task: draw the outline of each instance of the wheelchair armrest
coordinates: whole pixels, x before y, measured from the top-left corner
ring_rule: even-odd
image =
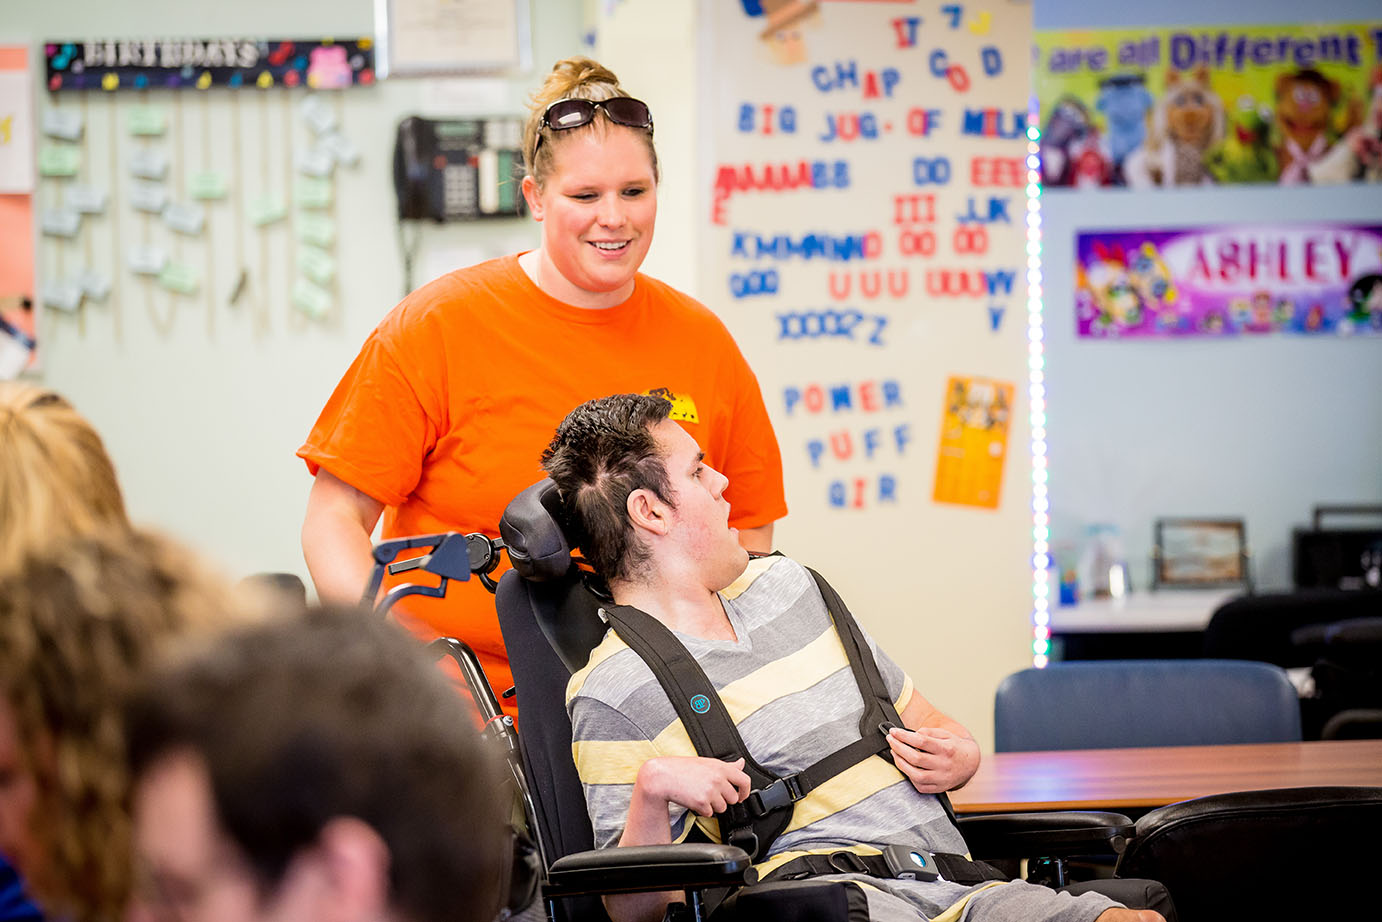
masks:
[[[1121,854],[1135,828],[1133,821],[1123,814],[1092,811],[1065,811],[1057,812],[959,816],[959,828],[975,858],[992,859],[1035,857],[1059,857],[1083,854]]]
[[[669,845],[613,847],[569,854],[553,862],[548,870],[544,894],[549,897],[558,897],[594,894],[683,890],[742,883],[744,874],[750,865],[749,855],[738,847],[708,843],[686,843]]]

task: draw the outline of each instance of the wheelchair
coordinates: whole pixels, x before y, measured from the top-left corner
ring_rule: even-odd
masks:
[[[846,887],[835,881],[774,881],[746,886],[752,880],[750,854],[733,845],[705,842],[595,849],[583,790],[571,757],[571,729],[565,707],[565,687],[570,676],[584,666],[608,629],[597,611],[606,596],[598,579],[579,567],[560,523],[563,517],[554,483],[545,479],[523,491],[508,506],[499,525],[500,538],[452,533],[386,541],[374,548],[375,570],[364,601],[373,606],[385,572],[418,569],[441,578],[438,583],[406,583],[393,587],[375,607],[385,612],[406,595],[443,597],[449,581],[476,578],[495,594],[499,621],[515,682],[514,693],[521,707],[522,737],[502,710],[474,653],[461,641],[448,638],[433,643],[437,654],[455,658],[484,721],[484,734],[504,752],[523,817],[515,821],[515,856],[507,915],[522,911],[539,892],[550,922],[607,919],[600,897],[615,893],[681,891],[686,899],[669,907],[668,922],[730,922],[735,919],[830,920],[847,918]],[[1091,812],[960,816],[955,820],[973,856],[1015,870],[1028,858],[1029,881],[1064,887],[1066,857],[1120,854],[1134,830],[1134,822],[1122,814]],[[1093,888],[1129,905],[1154,907],[1175,918],[1161,885],[1146,880],[1106,880],[1071,886],[1073,892]],[[492,576],[504,552],[513,566],[496,584]],[[422,555],[394,563],[399,552],[421,549]]]

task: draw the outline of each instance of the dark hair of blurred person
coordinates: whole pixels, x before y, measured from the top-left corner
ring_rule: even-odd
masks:
[[[239,612],[225,583],[190,551],[160,536],[120,529],[54,543],[17,557],[10,571],[0,571],[0,850],[26,880],[31,894],[50,916],[74,922],[108,922],[121,916],[131,888],[131,856],[123,709],[137,679],[176,637],[222,624]]]
[[[393,625],[355,609],[313,609],[231,633],[158,673],[132,703],[128,725],[137,849],[142,875],[130,921],[245,922],[252,920],[486,922],[498,912],[510,851],[500,767],[475,730],[466,706],[420,645]]]

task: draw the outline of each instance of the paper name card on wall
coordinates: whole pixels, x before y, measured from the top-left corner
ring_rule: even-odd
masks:
[[[305,278],[298,278],[295,283],[292,292],[292,302],[295,308],[311,318],[320,318],[330,311],[331,301],[329,292]]]
[[[67,145],[51,145],[40,148],[37,158],[38,171],[41,176],[51,178],[62,178],[74,176],[79,172],[82,160],[80,148]]]
[[[138,211],[156,214],[161,214],[168,203],[169,197],[167,189],[159,183],[135,180],[130,184],[128,197],[132,207]]]
[[[50,108],[44,111],[42,117],[42,130],[45,135],[67,141],[79,141],[83,134],[83,118],[79,112]]]
[[[76,236],[81,227],[81,214],[76,210],[69,208],[51,208],[44,210],[41,214],[40,222],[41,230],[44,235],[70,238]]]
[[[157,276],[162,272],[168,261],[167,252],[160,246],[152,244],[141,244],[133,247],[129,252],[127,263],[130,270],[138,275]]]
[[[160,180],[167,174],[170,164],[169,154],[159,148],[149,147],[142,147],[134,151],[129,157],[129,168],[130,174],[141,179]]]
[[[99,214],[105,211],[108,198],[106,190],[84,185],[73,185],[68,188],[64,197],[66,207],[82,214]]]
[[[100,39],[76,41],[50,41],[45,44],[47,84],[49,91],[175,89],[303,87],[330,89],[372,85],[375,81],[374,44],[370,37],[347,40],[323,39],[246,39],[242,38],[184,39]]]
[[[304,177],[294,184],[294,197],[299,207],[320,209],[329,207],[333,200],[333,186],[329,180],[310,177]]]
[[[324,216],[310,213],[299,213],[296,220],[296,226],[298,239],[306,243],[322,247],[329,247],[334,243],[336,234],[335,224],[331,219]]]
[[[185,264],[168,262],[158,276],[158,285],[172,292],[189,296],[195,294],[199,286],[199,279],[195,269]]]
[[[74,312],[80,308],[84,294],[81,285],[74,281],[65,280],[50,282],[44,286],[43,302],[48,306],[68,312]]]
[[[167,128],[167,113],[162,107],[146,105],[132,107],[127,114],[127,126],[131,135],[142,137],[151,137],[163,135]]]
[[[206,212],[204,207],[196,203],[169,203],[160,214],[165,224],[172,229],[182,234],[192,236],[199,235],[202,231],[205,224]]]
[[[320,178],[330,176],[335,166],[335,161],[328,152],[315,147],[311,149],[297,151],[294,160],[297,171],[306,176]]]
[[[337,126],[337,120],[336,115],[330,103],[323,97],[316,95],[310,95],[303,100],[300,109],[304,120],[316,135],[321,135],[331,131]]]
[[[314,247],[304,246],[299,249],[298,256],[298,267],[308,279],[320,285],[329,285],[335,277],[336,269],[336,262],[327,251]]]
[[[266,194],[257,197],[249,203],[248,214],[251,224],[257,227],[264,227],[282,220],[287,214],[287,207],[282,197],[271,194]]]
[[[112,288],[112,280],[109,274],[96,269],[83,269],[76,277],[75,281],[81,288],[87,298],[96,301],[104,301],[108,296]]]
[[[347,138],[339,133],[333,131],[322,136],[318,142],[318,149],[326,153],[339,165],[349,167],[357,165],[360,159],[359,149]]]
[[[191,175],[188,182],[188,193],[191,198],[202,200],[217,200],[226,198],[229,186],[229,180],[225,171],[215,170],[200,170]]]

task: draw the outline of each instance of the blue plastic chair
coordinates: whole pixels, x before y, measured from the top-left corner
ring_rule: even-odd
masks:
[[[995,696],[995,747],[998,752],[1300,741],[1302,737],[1298,693],[1282,668],[1267,663],[1233,660],[1191,659],[1068,662],[1024,670],[1004,678]]]

